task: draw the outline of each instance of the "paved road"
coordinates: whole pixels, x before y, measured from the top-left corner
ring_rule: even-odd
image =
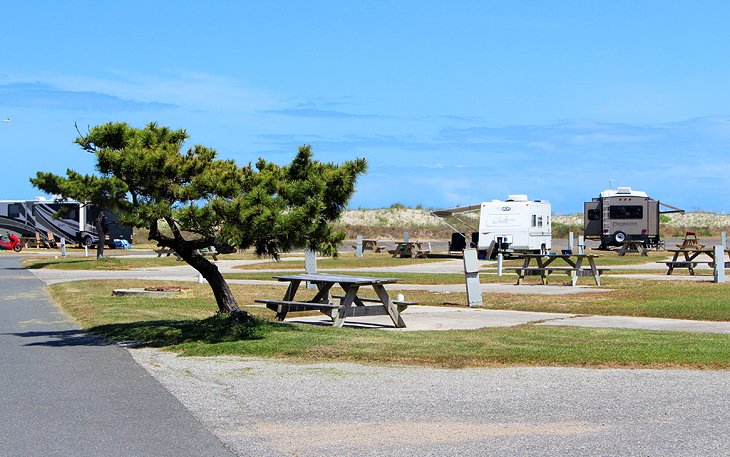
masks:
[[[133,349],[133,356],[227,443],[243,455],[270,456],[592,456],[728,456],[730,412],[730,372],[719,371],[555,368],[535,367],[453,369],[367,366],[343,363],[292,363],[229,357],[206,358],[180,357],[151,349]]]
[[[18,268],[18,257],[4,256],[0,258],[0,387],[0,456],[230,456],[235,455],[200,424],[184,406],[133,360],[128,351],[85,334],[53,305],[43,289],[43,284],[29,272]]]

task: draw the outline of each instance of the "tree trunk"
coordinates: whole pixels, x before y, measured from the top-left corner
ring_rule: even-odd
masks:
[[[103,220],[104,222],[104,211],[100,209],[99,213],[95,220],[95,225],[99,239],[97,246],[97,252],[96,256],[98,260],[104,257],[104,244],[106,235]]]
[[[248,313],[244,312],[238,307],[237,302],[229,286],[217,266],[195,250],[192,251],[183,249],[178,250],[173,247],[180,256],[185,261],[198,271],[209,284],[215,297],[219,312],[228,314],[240,320],[248,317]]]

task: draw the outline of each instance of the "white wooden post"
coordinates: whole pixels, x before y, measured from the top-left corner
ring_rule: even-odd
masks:
[[[498,253],[497,256],[497,263],[498,273],[498,277],[502,277],[503,275],[503,253]]]
[[[309,274],[313,274],[317,273],[316,255],[315,251],[309,249],[305,249],[305,271]],[[311,283],[307,281],[306,284],[307,289],[317,289],[316,285]]]
[[[62,257],[66,258],[66,248],[65,239],[66,238],[62,237],[60,239],[60,249]]]
[[[463,252],[464,270],[465,274],[466,289],[468,305],[471,307],[483,306],[482,294],[479,277],[479,266],[478,257],[476,249],[465,249]]]
[[[569,232],[569,249],[572,251],[574,248],[574,234],[573,232]]]
[[[403,240],[404,242],[408,242],[409,240],[409,233],[408,231],[404,231]]]
[[[727,236],[725,231],[724,231],[722,232],[721,233],[721,246],[725,249],[727,249]]]
[[[585,250],[585,241],[584,236],[579,236],[578,239],[578,254],[583,255]]]
[[[356,244],[356,257],[360,258],[363,257],[363,236],[361,235],[357,235]]]
[[[724,244],[720,246],[714,246],[714,255],[715,259],[714,272],[714,283],[725,283],[725,262],[724,258],[725,250]]]
[[[86,245],[84,245],[84,252],[85,252],[84,256],[87,257],[88,257],[89,253],[88,255],[88,246]]]

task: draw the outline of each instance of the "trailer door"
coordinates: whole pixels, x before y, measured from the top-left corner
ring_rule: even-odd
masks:
[[[601,202],[599,201],[584,202],[584,236],[589,237],[600,237],[602,234],[601,211]]]
[[[647,201],[647,235],[651,237],[659,235],[659,201]]]

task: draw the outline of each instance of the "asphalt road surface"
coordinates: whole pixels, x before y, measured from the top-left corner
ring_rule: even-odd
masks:
[[[228,357],[203,358],[180,357],[152,349],[132,349],[133,356],[150,371],[198,417],[239,455],[276,456],[593,456],[730,456],[730,371],[597,369],[542,367],[452,369],[368,366],[344,363],[296,363]]]
[[[0,257],[0,424],[0,456],[221,456],[235,455],[219,440],[202,426],[183,405],[133,360],[127,350],[84,333],[54,306],[44,291],[44,284],[30,273],[18,267],[20,259],[8,255]]]

